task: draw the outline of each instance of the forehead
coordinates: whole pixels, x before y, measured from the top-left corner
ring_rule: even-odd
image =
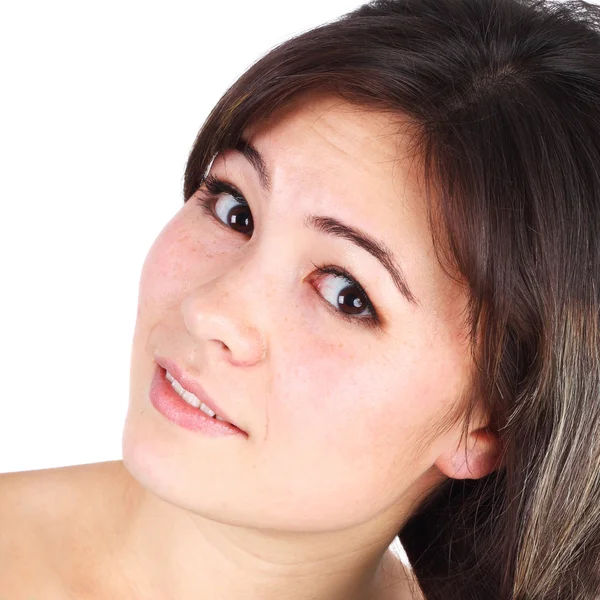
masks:
[[[314,92],[299,97],[271,114],[268,118],[245,130],[244,134],[263,155],[275,180],[285,180],[284,189],[290,191],[290,185],[299,193],[318,193],[325,207],[334,206],[356,223],[356,219],[372,221],[371,232],[378,232],[393,226],[398,234],[404,233],[404,239],[413,238],[413,247],[427,245],[429,232],[426,222],[426,209],[418,182],[418,162],[410,151],[409,145],[412,140],[411,123],[400,115],[353,104],[334,96]]]
[[[293,147],[296,154],[303,151],[318,160],[311,161],[316,165],[335,163],[355,169],[364,174],[371,172],[378,176],[387,171],[387,179],[381,180],[390,182],[395,165],[407,158],[407,143],[410,138],[404,132],[409,122],[398,115],[351,104],[344,100],[330,95],[304,95],[270,115],[265,121],[247,130],[246,134],[258,143],[266,146]],[[344,174],[351,178],[351,170]]]

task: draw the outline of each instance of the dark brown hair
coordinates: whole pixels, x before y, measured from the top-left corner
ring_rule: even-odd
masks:
[[[482,402],[502,443],[502,466],[481,480],[447,480],[420,504],[398,535],[427,600],[598,600],[600,596],[600,7],[583,1],[493,0],[375,0],[350,13],[280,44],[255,63],[230,87],[207,118],[192,149],[185,172],[184,195],[186,202],[202,184],[204,174],[215,152],[236,145],[244,129],[304,92],[327,91],[359,106],[391,112],[409,120],[413,127],[413,149],[418,156],[436,252],[441,265],[467,282],[469,302],[466,318],[476,370],[461,410],[466,435],[474,406]]]

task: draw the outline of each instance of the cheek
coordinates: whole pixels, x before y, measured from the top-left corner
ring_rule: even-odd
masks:
[[[273,498],[281,496],[281,481],[285,482],[285,503],[293,503],[296,516],[329,524],[357,522],[395,503],[431,465],[431,457],[417,454],[419,440],[437,417],[440,404],[448,390],[449,380],[444,380],[445,358],[422,346],[398,345],[385,353],[380,342],[368,342],[350,331],[344,336],[339,332],[334,342],[313,329],[278,337],[281,345],[272,356],[282,357],[273,367],[273,377],[266,401],[266,433],[258,448],[253,473],[261,491]]]
[[[180,301],[205,273],[213,258],[225,251],[214,243],[214,236],[208,236],[203,230],[203,223],[194,219],[189,213],[188,207],[186,206],[169,221],[156,238],[147,254],[141,272],[139,287],[139,299],[140,309],[148,309],[160,311]],[[194,201],[189,199],[188,204]]]
[[[311,330],[289,334],[286,345],[272,355],[286,358],[273,366],[274,378],[271,385],[267,408],[269,424],[268,443],[285,448],[284,457],[294,452],[297,460],[307,468],[342,473],[346,464],[371,470],[372,477],[393,469],[424,467],[428,457],[417,455],[417,442],[437,418],[455,399],[461,385],[460,371],[448,348],[427,343],[397,343],[387,347],[380,341],[367,342],[366,337],[348,332],[346,336],[338,335],[335,342]],[[373,464],[379,465],[373,472]]]

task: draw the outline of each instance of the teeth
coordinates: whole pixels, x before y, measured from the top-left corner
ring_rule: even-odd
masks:
[[[209,416],[221,421],[226,421],[219,416],[207,406],[200,402],[200,400],[193,394],[184,389],[178,381],[167,371],[166,376],[167,379],[178,394],[189,404],[201,410]]]
[[[177,390],[180,395],[185,400],[190,404],[195,407],[200,409],[202,405],[198,398],[193,394],[185,390],[184,389],[181,393]]]
[[[200,410],[201,410],[211,417],[213,417],[217,414],[209,408],[203,404],[200,405]]]

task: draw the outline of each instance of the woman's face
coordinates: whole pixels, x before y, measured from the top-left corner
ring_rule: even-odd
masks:
[[[358,109],[336,98],[320,96],[296,104],[244,136],[263,158],[271,189],[263,189],[256,165],[238,150],[226,150],[216,157],[209,173],[235,187],[249,206],[225,191],[216,197],[213,217],[197,203],[207,191],[199,190],[163,228],[144,262],[139,289],[139,304],[132,352],[130,402],[123,440],[123,458],[130,471],[144,486],[170,502],[218,521],[250,526],[305,531],[332,530],[368,522],[384,511],[394,511],[402,520],[400,505],[436,473],[435,460],[457,437],[428,437],[448,412],[467,383],[470,364],[459,315],[465,298],[439,267],[433,254],[423,201],[400,129],[385,114]],[[155,409],[149,397],[156,356],[167,357],[194,378],[247,436],[216,437],[177,426]],[[388,249],[396,274],[376,256],[375,245]],[[351,228],[376,241],[372,246],[357,243]],[[410,302],[401,290],[400,272],[416,302]]]

